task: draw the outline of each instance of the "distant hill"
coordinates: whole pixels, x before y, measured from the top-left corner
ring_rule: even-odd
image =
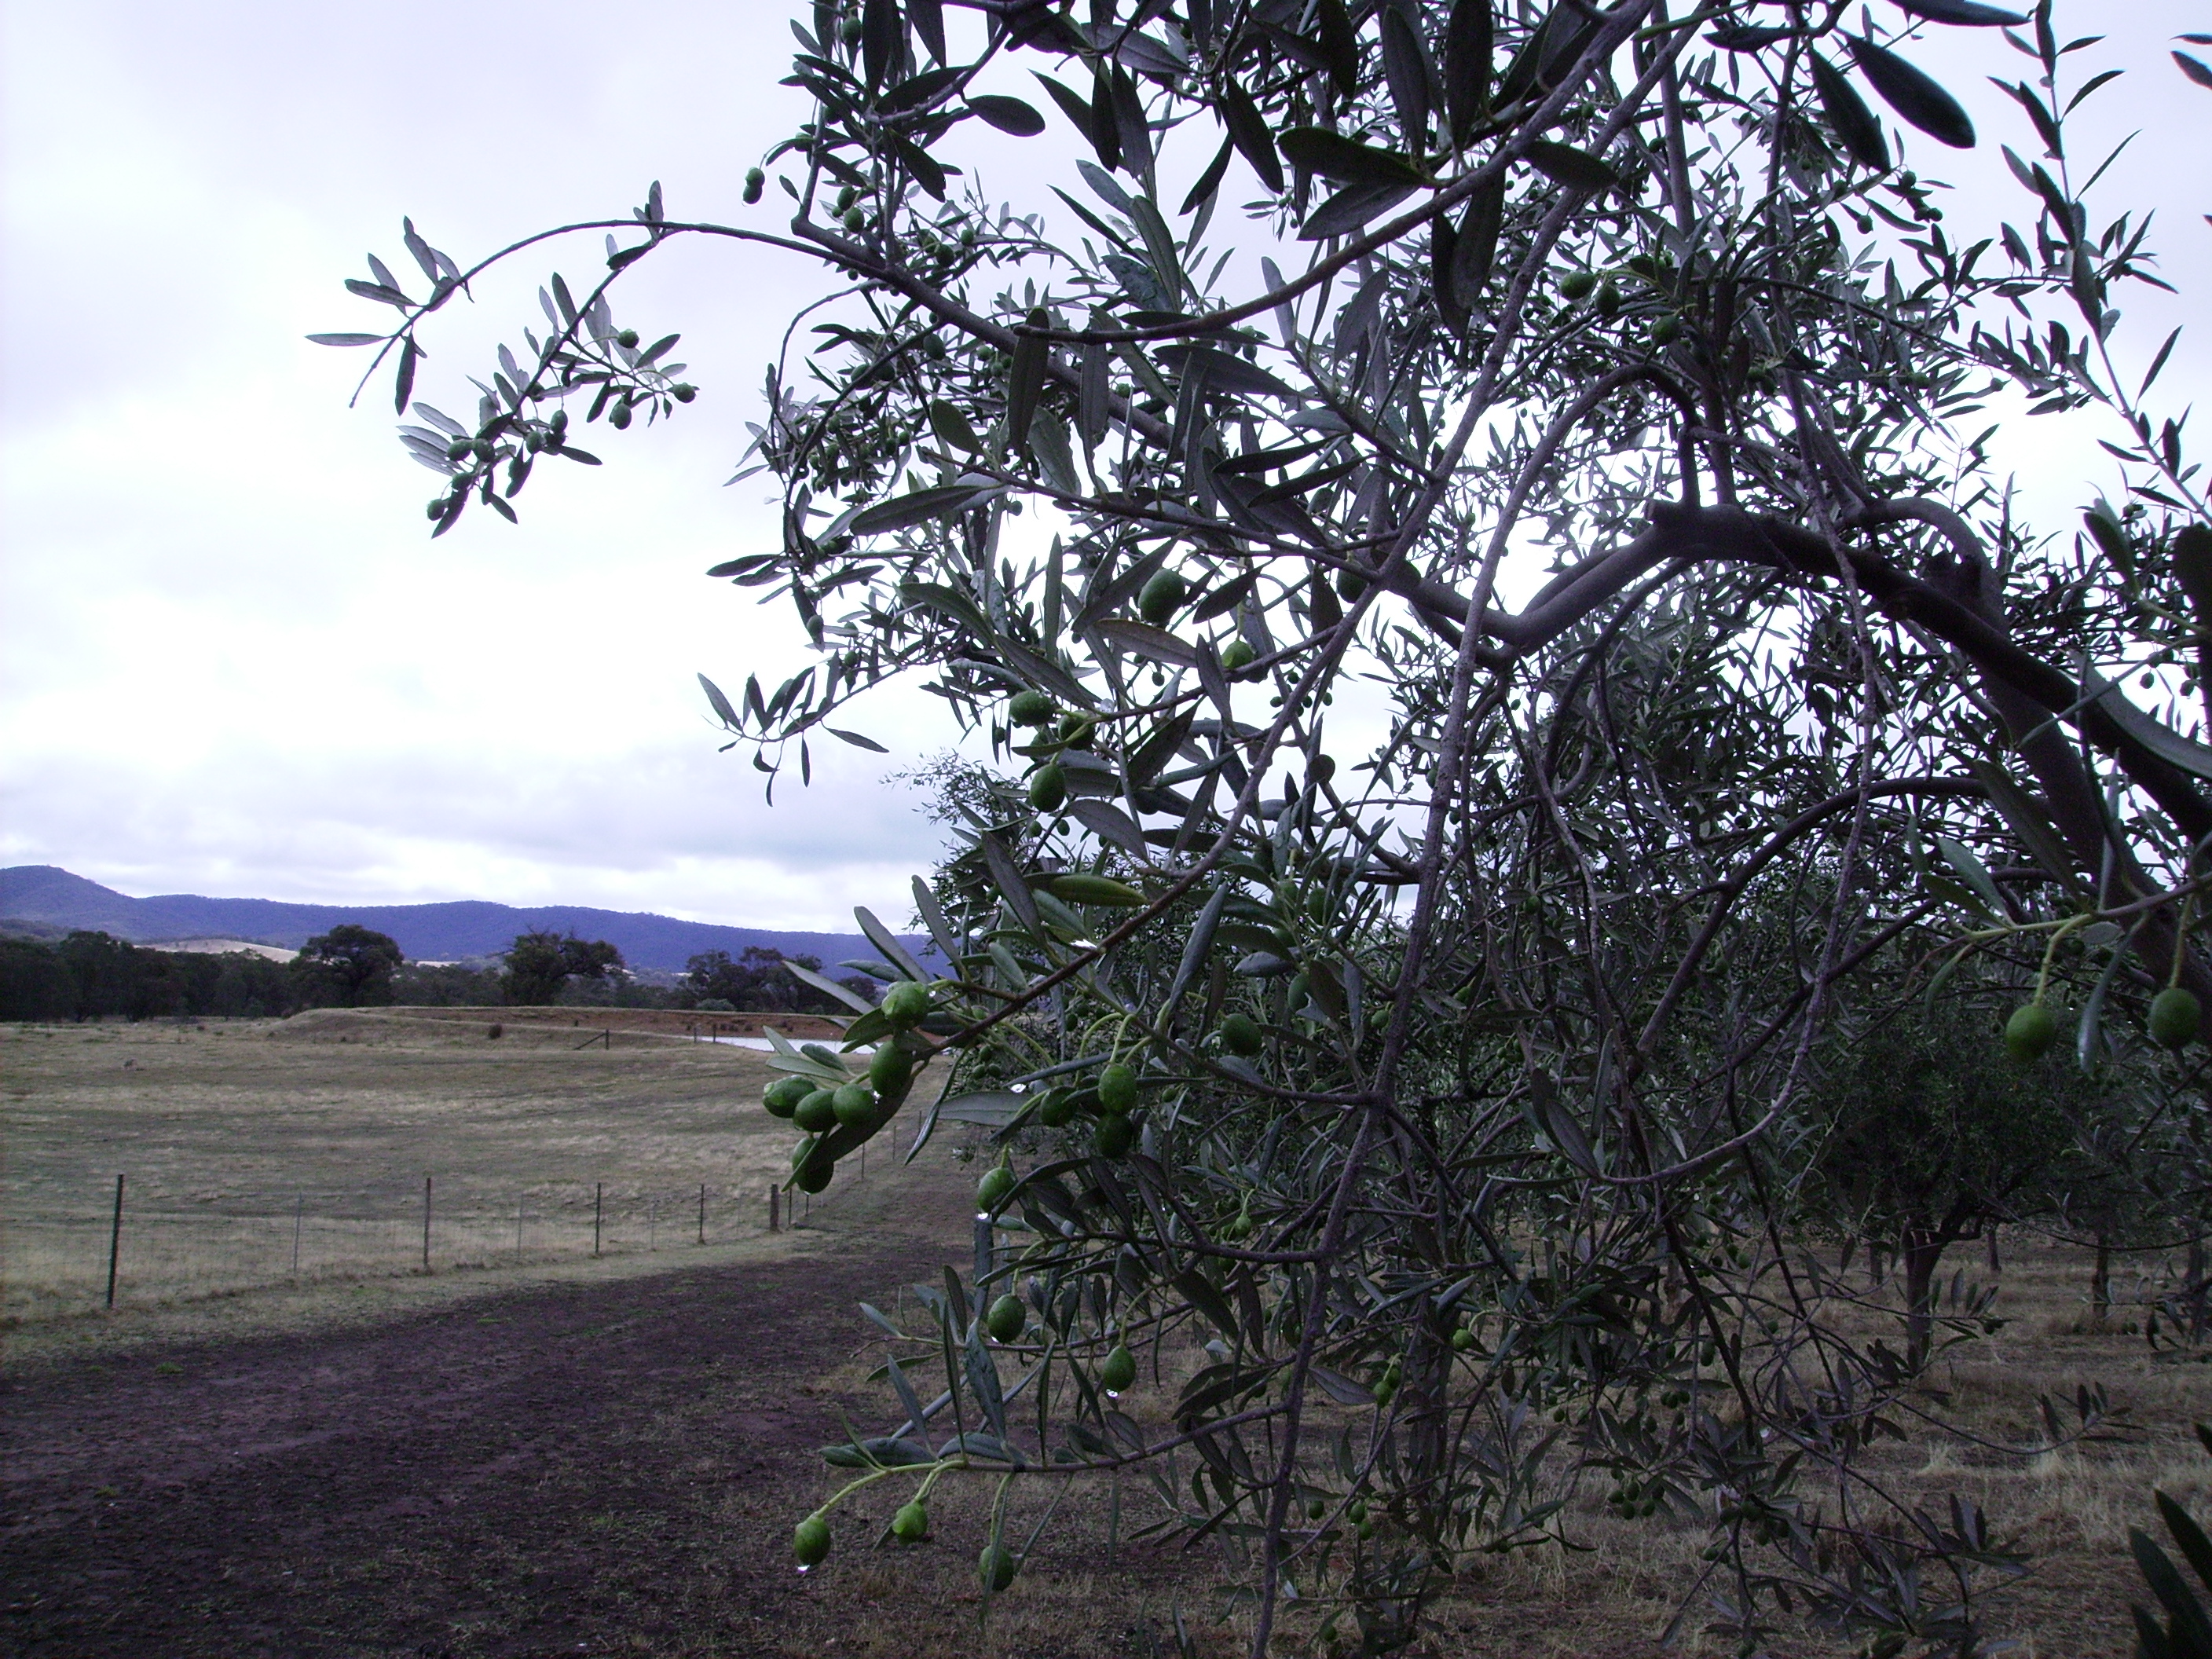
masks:
[[[378,906],[319,905],[182,895],[131,897],[53,866],[0,868],[0,926],[20,925],[20,932],[48,937],[73,929],[97,930],[137,943],[223,938],[294,948],[341,923],[356,923],[392,936],[410,960],[445,961],[488,957],[504,951],[520,932],[544,930],[611,941],[633,968],[681,972],[690,956],[717,949],[738,956],[748,946],[772,947],[787,956],[812,955],[832,965],[844,959],[878,958],[880,953],[860,934],[775,931],[689,921],[657,915],[568,906],[520,908],[483,902]],[[903,940],[920,957],[929,949],[926,939]]]

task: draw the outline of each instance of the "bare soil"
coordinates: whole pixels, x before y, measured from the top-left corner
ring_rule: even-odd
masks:
[[[817,1447],[842,1438],[836,1395],[817,1387],[861,1339],[851,1304],[904,1275],[934,1274],[940,1242],[914,1223],[854,1237],[819,1231],[813,1248],[775,1260],[595,1284],[544,1283],[362,1328],[139,1348],[37,1368],[6,1380],[5,1646],[23,1656],[702,1653],[775,1652],[805,1595],[783,1542],[822,1470]],[[914,1211],[960,1219],[957,1199]]]

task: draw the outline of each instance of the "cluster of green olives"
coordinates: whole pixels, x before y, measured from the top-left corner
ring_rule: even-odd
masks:
[[[911,1088],[917,1055],[904,1036],[932,1012],[933,1000],[929,987],[905,981],[887,992],[878,1010],[893,1030],[875,1048],[864,1079],[830,1085],[809,1077],[787,1074],[773,1082],[763,1093],[763,1107],[771,1115],[791,1121],[808,1136],[793,1154],[792,1184],[804,1193],[819,1193],[830,1184],[837,1158],[861,1146],[894,1116]]]
[[[1648,1518],[1658,1513],[1664,1492],[1663,1482],[1655,1476],[1646,1480],[1626,1478],[1607,1498],[1608,1507],[1620,1517],[1625,1519]]]

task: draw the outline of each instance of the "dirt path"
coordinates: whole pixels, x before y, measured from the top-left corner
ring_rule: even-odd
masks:
[[[957,1251],[960,1205],[910,1206],[930,1220],[836,1237],[835,1220],[809,1252],[752,1265],[509,1291],[362,1328],[157,1346],[43,1366],[6,1382],[3,1646],[20,1656],[498,1655],[777,1651],[748,1631],[790,1610],[789,1526],[821,1480],[820,1444],[843,1437],[830,1378],[866,1340],[852,1304],[926,1275]]]

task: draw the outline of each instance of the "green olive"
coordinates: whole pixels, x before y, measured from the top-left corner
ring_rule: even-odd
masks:
[[[1127,1115],[1110,1114],[1100,1120],[1093,1133],[1093,1149],[1098,1155],[1110,1160],[1118,1160],[1127,1157],[1136,1141],[1136,1129]]]
[[[1013,1553],[1002,1545],[987,1545],[979,1556],[978,1578],[987,1593],[996,1593],[1006,1589],[1013,1581],[1018,1572],[1018,1562]]]
[[[2185,988],[2172,985],[2158,994],[2149,1006],[2148,1029],[2154,1042],[2169,1049],[2180,1049],[2195,1039],[2202,1024],[2203,1011],[2199,998]]]
[[[2004,1043],[2012,1058],[2023,1063],[2037,1060],[2051,1048],[2057,1034],[2057,1019],[2039,1001],[2021,1006],[2008,1019],[2004,1033]]]
[[[1126,1114],[1133,1109],[1137,1101],[1137,1078],[1133,1067],[1116,1060],[1103,1067],[1097,1085],[1101,1109],[1109,1114]]]
[[[799,1103],[814,1091],[814,1085],[804,1078],[787,1074],[769,1085],[763,1097],[763,1104],[770,1115],[785,1119],[792,1118]]]
[[[1117,1345],[1101,1363],[1097,1375],[1099,1385],[1109,1392],[1118,1394],[1124,1392],[1133,1386],[1136,1377],[1136,1365],[1133,1356],[1126,1346]]]
[[[1139,595],[1139,610],[1143,620],[1156,626],[1164,626],[1182,605],[1188,594],[1188,584],[1181,574],[1164,568],[1146,581]]]
[[[1009,1294],[1000,1296],[992,1303],[985,1316],[985,1329],[992,1339],[1001,1343],[1012,1341],[1021,1334],[1027,1323],[1026,1312],[1018,1297]]]
[[[913,1060],[896,1041],[886,1040],[878,1046],[871,1060],[868,1073],[869,1082],[878,1094],[886,1097],[900,1094],[908,1085],[913,1072]]]
[[[875,1121],[876,1103],[872,1091],[864,1085],[853,1084],[842,1086],[834,1091],[832,1102],[836,1120],[840,1126],[857,1131],[872,1127]]]
[[[919,1024],[930,1012],[931,994],[927,987],[908,980],[892,986],[886,993],[880,1006],[880,1012],[895,1028],[906,1029]]]
[[[832,1536],[826,1521],[818,1516],[809,1516],[798,1524],[793,1533],[793,1553],[801,1565],[810,1567],[819,1564],[829,1554]]]
[[[1002,1157],[1001,1161],[988,1170],[979,1182],[976,1192],[976,1201],[979,1212],[995,1213],[1016,1186],[1018,1179],[1008,1161]]]

